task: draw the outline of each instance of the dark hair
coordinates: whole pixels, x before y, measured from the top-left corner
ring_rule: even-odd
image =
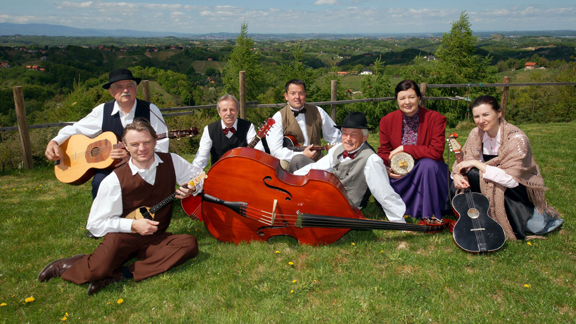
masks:
[[[495,97],[487,95],[483,95],[485,96],[480,96],[476,98],[471,107],[471,109],[472,109],[481,105],[485,104],[490,105],[492,109],[496,112],[499,112],[501,109],[497,99]]]
[[[288,93],[288,91],[289,85],[294,84],[298,85],[302,85],[304,89],[305,92],[306,90],[306,85],[304,81],[299,79],[293,79],[289,81],[288,81],[285,86],[285,92]]]
[[[125,144],[125,137],[128,131],[131,130],[135,130],[139,132],[144,131],[148,131],[154,141],[158,140],[157,139],[157,135],[156,132],[149,122],[146,118],[138,117],[136,118],[135,118],[131,124],[126,125],[122,136],[122,140]]]
[[[397,84],[397,85],[395,89],[395,96],[396,100],[398,97],[398,93],[402,91],[407,91],[405,90],[413,89],[416,93],[416,94],[420,99],[422,95],[418,86],[413,80],[404,80]]]

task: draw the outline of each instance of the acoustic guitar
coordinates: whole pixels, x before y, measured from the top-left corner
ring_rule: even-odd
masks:
[[[183,200],[181,205],[185,213],[192,219],[202,221],[202,195],[193,196],[191,195]],[[266,136],[271,127],[275,124],[275,120],[273,118],[269,118],[259,129],[254,137],[247,147],[250,148],[254,148],[262,138]]]
[[[300,146],[297,141],[295,137],[291,135],[285,135],[283,139],[283,147],[287,148],[293,151],[300,152],[302,152],[308,147],[304,146]],[[328,144],[323,146],[319,145],[315,145],[310,149],[313,151],[327,151],[331,148],[341,143],[331,143],[333,144]]]
[[[116,135],[112,132],[104,132],[93,139],[81,134],[73,135],[60,146],[63,152],[62,158],[55,163],[55,174],[57,179],[64,183],[75,185],[83,184],[93,177],[96,170],[109,168],[120,164],[121,160],[117,160],[109,157],[112,150],[124,147],[123,143],[119,142]],[[191,137],[198,134],[197,128],[193,127],[189,130],[183,130],[171,131],[157,135],[158,140],[165,138]]]
[[[498,250],[504,245],[506,238],[504,231],[500,224],[493,219],[488,214],[490,202],[488,198],[481,194],[467,189],[463,193],[457,194],[452,200],[452,205],[455,213],[459,218],[453,229],[453,238],[456,245],[466,252],[475,253],[483,253],[492,252]],[[455,133],[451,133],[447,139],[451,151],[455,153],[458,163],[462,162],[461,146],[456,139],[459,136]]]
[[[140,207],[129,213],[125,218],[130,219],[136,220],[144,218],[144,219],[153,220],[156,212],[165,206],[169,203],[172,202],[177,194],[175,191],[174,193],[164,199],[154,206],[150,208],[145,206]],[[204,171],[201,174],[191,179],[188,183],[183,186],[186,188],[193,187],[200,182],[208,177]],[[134,230],[132,233],[136,233]],[[192,195],[188,197],[193,197]]]

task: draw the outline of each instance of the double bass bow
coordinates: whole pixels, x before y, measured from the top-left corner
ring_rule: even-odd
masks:
[[[344,187],[336,176],[328,172],[313,169],[305,176],[294,175],[282,170],[279,160],[261,151],[244,148],[235,148],[224,154],[208,173],[208,178],[204,184],[204,196],[202,206],[203,220],[207,229],[216,239],[226,242],[236,243],[254,241],[265,241],[274,236],[285,235],[293,237],[303,244],[332,244],[352,229],[379,229],[430,232],[444,229],[444,225],[419,225],[366,219],[358,208],[349,202]]]

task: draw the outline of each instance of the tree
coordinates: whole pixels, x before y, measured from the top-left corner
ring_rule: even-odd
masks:
[[[476,54],[476,48],[477,38],[473,34],[467,13],[462,11],[459,20],[453,23],[450,32],[443,35],[441,44],[435,54],[438,59],[438,62],[435,67],[437,77],[434,79],[434,83],[451,84],[474,83],[491,83],[495,82],[494,75],[496,71],[496,67],[490,65],[492,59],[489,53],[485,58]],[[438,101],[430,105],[445,115],[449,126],[454,126],[465,116],[468,111],[467,106],[459,102],[449,101]],[[494,88],[481,88],[471,87],[468,88],[430,89],[430,96],[446,96],[451,97],[460,96],[472,99],[481,94],[495,94]]]
[[[245,71],[246,81],[246,98],[248,101],[257,99],[258,95],[264,91],[265,78],[262,67],[259,61],[260,55],[254,51],[254,41],[247,36],[248,25],[244,22],[241,26],[240,34],[236,40],[236,44],[233,51],[228,59],[223,71],[223,81],[226,92],[239,96],[239,71]]]

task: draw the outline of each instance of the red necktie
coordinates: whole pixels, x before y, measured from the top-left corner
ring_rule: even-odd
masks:
[[[236,129],[233,127],[229,127],[231,128],[225,127],[227,128],[223,128],[223,133],[226,135],[230,132],[234,133],[232,134],[236,133]]]
[[[348,157],[351,159],[354,159],[357,152],[351,153],[350,153],[346,151],[344,151],[343,155],[343,159],[344,159]]]

